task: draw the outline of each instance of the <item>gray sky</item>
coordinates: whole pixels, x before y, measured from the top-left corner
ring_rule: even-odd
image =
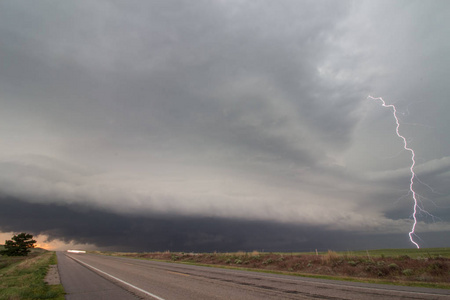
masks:
[[[260,248],[357,247],[352,241],[357,237],[363,241],[358,247],[409,247],[408,232],[412,225],[413,200],[409,189],[411,155],[402,149],[402,142],[396,135],[392,111],[366,96],[382,97],[389,104],[396,105],[400,121],[400,130],[416,153],[417,191],[423,212],[419,211],[416,240],[423,246],[447,246],[450,234],[450,136],[449,124],[450,32],[450,3],[442,1],[233,1],[1,1],[0,8],[0,200],[2,206],[0,232],[28,231],[66,242],[89,243],[102,248],[134,245],[142,251],[150,247],[139,243],[139,233],[153,240],[152,249],[226,249]],[[85,225],[76,228],[66,221],[72,218]]]

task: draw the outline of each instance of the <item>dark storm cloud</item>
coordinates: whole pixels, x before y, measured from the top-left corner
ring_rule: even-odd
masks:
[[[286,230],[291,234],[314,231],[322,242],[329,240],[327,230],[340,231],[344,242],[350,234],[395,234],[408,231],[411,225],[411,200],[407,195],[410,159],[394,133],[392,114],[378,103],[365,99],[370,91],[396,104],[401,116],[402,131],[417,152],[418,191],[427,210],[438,215],[435,223],[426,214],[421,215],[419,228],[428,235],[450,229],[447,210],[449,198],[448,180],[450,139],[447,128],[449,51],[447,15],[450,7],[445,1],[425,2],[263,1],[256,3],[244,1],[126,1],[80,1],[69,3],[12,1],[0,3],[0,192],[9,197],[20,199],[20,206],[59,209],[58,213],[89,219],[92,213],[119,230],[140,232],[148,232],[139,227],[173,227],[172,240],[183,240],[177,247],[202,243],[199,237],[211,237],[211,245],[241,245],[240,241],[232,239],[229,223],[236,222],[255,234],[253,241],[265,230]],[[70,225],[62,223],[52,237],[73,236],[78,242],[90,241],[88,228],[72,235]],[[210,225],[211,217],[218,220],[213,232],[201,231],[193,237],[181,229]],[[111,236],[107,226],[102,225],[94,235]],[[75,215],[74,207],[83,207],[86,213]],[[109,237],[100,246],[115,245]],[[161,237],[160,245],[168,245],[169,241]],[[5,224],[3,231],[16,229]],[[49,225],[40,232],[52,232]]]
[[[386,247],[408,247],[408,239],[401,234],[365,235],[360,233],[333,231],[318,227],[309,227],[270,222],[261,222],[238,219],[182,217],[174,215],[165,215],[151,214],[145,217],[140,217],[102,212],[85,206],[75,205],[54,205],[32,204],[8,197],[0,197],[0,203],[3,209],[0,213],[0,230],[5,231],[15,230],[47,235],[50,241],[55,239],[82,244],[89,244],[102,249],[110,249],[126,251],[164,251],[169,249],[175,251],[250,251],[254,250],[265,251],[307,251],[335,249],[339,250],[376,248],[381,240]],[[449,233],[439,233],[440,240],[436,238],[436,234],[428,233],[423,236],[425,246],[433,247],[444,246]]]

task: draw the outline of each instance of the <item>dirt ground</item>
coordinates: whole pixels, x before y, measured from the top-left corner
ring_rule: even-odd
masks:
[[[48,272],[44,280],[49,285],[56,285],[60,284],[60,279],[58,270],[57,265],[50,265],[49,268]]]

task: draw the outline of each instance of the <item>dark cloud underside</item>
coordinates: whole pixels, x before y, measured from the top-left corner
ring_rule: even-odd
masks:
[[[112,249],[126,251],[163,251],[167,250],[180,251],[250,251],[254,250],[275,251],[300,251],[329,250],[368,249],[377,248],[381,240],[385,247],[403,248],[409,246],[409,239],[402,234],[388,234],[366,235],[354,232],[336,232],[317,227],[298,226],[273,222],[248,221],[240,219],[182,217],[171,215],[152,215],[145,217],[140,217],[103,212],[79,205],[32,204],[8,197],[1,197],[0,202],[2,208],[0,215],[0,231],[23,231],[48,235],[49,239],[59,239],[64,241],[90,244],[103,249]],[[448,231],[439,233],[428,233],[423,236],[423,245],[430,247],[446,246],[446,239],[450,237]]]

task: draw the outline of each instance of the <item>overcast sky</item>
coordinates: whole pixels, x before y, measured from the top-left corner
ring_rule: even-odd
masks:
[[[450,2],[445,1],[65,1],[0,1],[0,231],[6,236],[13,232],[27,231],[56,243],[87,244],[91,247],[137,250],[164,250],[221,251],[265,249],[291,251],[295,250],[412,247],[408,235],[412,225],[413,201],[409,188],[411,156],[395,133],[393,112],[368,96],[380,97],[397,107],[401,133],[415,152],[417,180],[413,183],[423,212],[419,208],[416,241],[423,247],[450,246],[450,84]]]

